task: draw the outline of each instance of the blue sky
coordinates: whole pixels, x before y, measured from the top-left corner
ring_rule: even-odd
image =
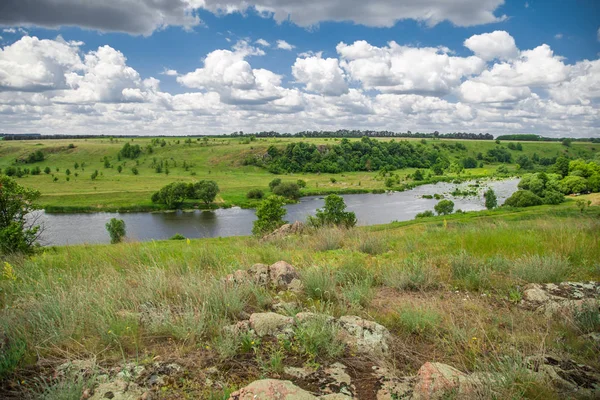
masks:
[[[154,10],[143,0],[119,1],[121,16],[151,15],[132,33],[127,25],[115,26],[101,10],[81,10],[77,15],[89,13],[87,17],[70,17],[66,9],[79,6],[71,0],[49,4],[37,14],[21,8],[12,0],[0,7],[0,37],[0,130],[78,133],[96,133],[95,124],[114,133],[126,126],[142,133],[169,130],[182,133],[189,129],[182,123],[166,122],[182,115],[188,123],[215,127],[215,133],[227,132],[249,120],[244,131],[276,129],[285,131],[357,127],[374,129],[427,130],[442,125],[439,131],[512,132],[575,135],[579,132],[598,137],[598,98],[600,91],[598,56],[600,49],[600,2],[592,0],[557,0],[539,1],[464,0],[462,6],[448,7],[443,0],[432,0],[431,8],[396,9],[401,0],[376,0],[366,10],[345,10],[342,0],[307,1],[306,11],[278,0],[258,0],[257,7],[269,7],[269,13],[261,15],[253,8],[226,13],[219,1],[172,0],[172,10]],[[102,56],[120,65],[122,76],[114,78],[114,87],[95,87],[98,81],[85,61],[87,54],[94,53],[103,45],[127,59],[121,62],[106,54]],[[466,39],[482,40],[495,31],[504,32],[493,37],[506,47],[513,38],[516,49],[504,48],[512,56],[483,56],[464,46]],[[419,64],[424,76],[417,76],[415,71],[395,67],[406,63],[404,50],[387,46],[392,41],[403,48],[426,49],[412,57],[426,57],[438,47],[446,59],[431,59],[435,65]],[[59,36],[71,44],[61,51],[80,58],[83,65],[48,59],[43,46],[53,46]],[[250,75],[256,70],[268,70],[272,75],[256,77],[238,87],[228,81],[207,82],[216,73]],[[221,68],[192,75],[210,53],[225,49],[238,55],[215,62]],[[345,56],[337,49],[340,42],[351,45],[362,40],[373,48],[368,54]],[[20,65],[20,71],[43,65],[49,70],[52,82],[38,82],[40,76],[20,76],[21,72],[9,69]],[[546,45],[551,54],[535,54],[536,61],[525,52]],[[394,116],[386,108],[394,104],[412,111]],[[149,89],[143,81],[152,77],[160,80],[159,88]],[[375,78],[371,71],[387,63],[391,68]],[[292,50],[276,49],[278,39],[293,45]],[[447,110],[432,121],[426,118],[432,111]],[[33,60],[20,56],[19,51],[42,56]],[[71,117],[60,125],[55,117],[66,113]],[[471,64],[448,73],[460,60]],[[548,68],[547,77],[526,76]],[[135,102],[122,90],[137,90]],[[320,16],[319,8],[330,4],[332,9]],[[573,115],[570,128],[560,116]],[[178,76],[163,75],[165,69],[177,70]],[[255,43],[259,38],[271,43],[269,48]],[[247,48],[241,52],[231,49],[242,42]],[[548,110],[556,110],[556,121],[546,114]],[[286,123],[291,113],[296,115],[294,124]],[[547,121],[532,122],[537,113]],[[230,12],[238,1],[233,0],[227,4]],[[189,100],[195,92],[194,104],[180,104]],[[17,92],[19,100],[6,100]],[[131,115],[141,115],[139,121],[132,121]],[[28,38],[37,38],[40,42],[24,42]],[[321,53],[312,59],[306,52]],[[496,46],[496,42],[486,42],[482,46]],[[124,113],[129,116],[121,122],[118,117]],[[64,76],[56,79],[57,67]],[[313,111],[326,107],[326,114]],[[185,13],[177,8],[184,3]],[[500,72],[502,66],[513,69]],[[365,110],[359,117],[356,109]]]

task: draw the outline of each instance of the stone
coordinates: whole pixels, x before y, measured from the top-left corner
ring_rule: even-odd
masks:
[[[546,292],[538,285],[525,290],[523,294],[523,299],[530,302],[537,303],[544,303],[550,300],[550,298]]]
[[[268,285],[270,280],[269,273],[269,266],[264,264],[256,263],[248,270],[248,274],[252,277],[252,280],[257,284],[264,286]]]
[[[63,375],[72,376],[87,375],[91,375],[97,367],[94,359],[87,359],[85,360],[73,360],[62,364],[57,367],[56,372],[56,376],[65,376]]]
[[[373,373],[378,379],[380,387],[377,392],[376,397],[377,400],[385,400],[408,399],[412,393],[414,381],[414,377],[406,376],[401,378],[397,377],[388,370],[387,368],[378,366],[373,366]]]
[[[551,355],[531,356],[527,360],[528,367],[534,371],[541,374],[559,390],[565,392],[577,392],[582,393],[586,391],[596,396],[600,396],[600,374],[592,368],[588,366],[579,364],[572,360],[562,358]]]
[[[296,320],[300,323],[303,323],[310,320],[316,319],[320,320],[324,320],[326,322],[330,323],[335,321],[335,318],[325,314],[319,314],[311,312],[300,312],[295,315]]]
[[[231,394],[230,400],[315,400],[319,398],[306,391],[294,385],[292,382],[288,381],[272,379],[264,379],[255,381],[243,388]]]
[[[250,276],[248,272],[244,270],[237,270],[232,273],[233,274],[228,274],[225,279],[226,282],[239,284],[242,283],[246,282],[250,280]]]
[[[305,379],[306,378],[315,372],[314,370],[309,368],[303,367],[295,367],[285,366],[284,369],[284,373],[295,378],[301,379]]]
[[[342,316],[338,320],[342,329],[348,334],[347,343],[356,346],[357,351],[365,353],[372,353],[374,352],[387,353],[389,348],[388,341],[391,335],[385,327],[373,321],[365,320],[357,316]]]
[[[250,330],[250,324],[248,320],[243,320],[245,321],[239,321],[233,324],[226,326],[223,327],[223,331],[229,334],[236,336],[242,333],[246,332]]]
[[[272,232],[262,237],[263,241],[280,238],[291,235],[298,234],[302,232],[304,228],[304,224],[296,220],[293,224],[285,224],[280,227]]]
[[[292,326],[294,322],[293,318],[270,312],[266,312],[264,313],[255,313],[250,316],[249,323],[251,327],[259,337],[267,335],[275,335],[283,332]]]
[[[339,393],[344,394],[349,396],[353,395],[355,389],[352,384],[352,380],[350,376],[346,371],[346,366],[338,362],[337,362],[324,369],[324,374],[332,381],[325,385],[324,392]]]
[[[435,363],[427,362],[418,371],[412,397],[413,400],[428,400],[448,398],[456,398],[448,396],[457,396],[461,395],[460,390],[461,382],[465,380],[466,374],[448,365],[440,363]]]
[[[295,268],[291,265],[284,261],[280,261],[273,264],[269,267],[269,273],[271,284],[275,287],[282,289],[287,289],[294,279],[299,280],[300,277]]]
[[[109,382],[102,383],[95,388],[93,396],[90,397],[90,400],[102,400],[106,399],[121,400],[138,400],[145,393],[137,384],[127,382],[121,379],[117,379]]]
[[[331,393],[333,394],[329,394],[318,397],[318,399],[323,400],[351,400],[355,398],[348,395],[340,393]]]

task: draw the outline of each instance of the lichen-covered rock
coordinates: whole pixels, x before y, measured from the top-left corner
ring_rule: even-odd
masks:
[[[269,266],[264,264],[257,263],[252,266],[248,271],[248,273],[251,277],[253,281],[257,284],[264,286],[268,285],[270,280],[269,273]]]
[[[288,263],[284,261],[279,261],[269,266],[269,273],[271,285],[277,288],[282,289],[288,289],[288,286],[295,280],[299,280],[300,277],[296,270],[293,266]]]
[[[102,383],[95,388],[94,393],[90,398],[90,400],[103,400],[107,399],[118,400],[139,400],[144,395],[144,391],[135,383],[131,383],[121,379],[117,379],[109,382]]]
[[[383,326],[373,321],[365,320],[357,316],[342,316],[338,320],[342,329],[346,334],[347,343],[356,347],[359,352],[368,353],[376,352],[387,353],[389,346],[388,342],[390,337],[389,331]]]
[[[557,284],[552,283],[540,284],[529,284],[525,286],[523,293],[523,299],[520,304],[524,308],[537,311],[543,313],[549,317],[557,315],[562,315],[567,317],[571,316],[574,309],[586,305],[594,306],[600,297],[600,282],[589,281],[591,282],[564,282]]]
[[[296,234],[300,234],[304,229],[304,224],[296,220],[293,224],[285,224],[280,227],[267,235],[263,236],[262,240],[264,241],[272,239],[280,238],[291,235]]]
[[[582,395],[585,394],[590,398],[597,398],[600,394],[600,374],[592,368],[585,365],[579,364],[572,360],[564,359],[550,355],[528,357],[527,361],[528,367],[534,371],[541,374],[559,390],[564,393],[572,392],[576,392]]]
[[[411,396],[414,383],[414,377],[408,376],[398,377],[391,373],[387,368],[378,366],[373,366],[373,375],[378,378],[379,388],[376,395],[376,400],[386,400],[407,399]]]
[[[248,272],[244,270],[237,270],[232,273],[233,274],[228,274],[225,279],[226,282],[232,283],[236,283],[238,284],[246,282],[250,280],[250,276]]]
[[[292,326],[294,322],[293,318],[271,312],[266,312],[264,313],[255,313],[250,316],[249,322],[250,326],[259,337],[267,335],[276,335],[285,331]]]
[[[448,398],[469,398],[469,395],[473,395],[473,390],[467,382],[467,375],[457,369],[445,364],[427,362],[418,371],[415,384],[413,390],[412,400],[430,400]]]
[[[317,400],[318,398],[310,393],[294,385],[292,382],[288,381],[272,379],[263,379],[255,381],[243,388],[231,394],[230,400]]]
[[[350,375],[346,371],[347,367],[343,364],[336,362],[323,370],[324,375],[328,378],[328,382],[324,385],[323,389],[325,393],[342,394],[349,396],[353,395],[355,391]]]

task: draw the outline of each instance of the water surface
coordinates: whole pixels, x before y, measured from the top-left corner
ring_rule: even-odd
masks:
[[[250,235],[255,218],[255,209],[228,208],[209,211],[182,211],[162,213],[99,213],[53,214],[41,212],[40,219],[44,229],[41,241],[42,245],[59,245],[89,243],[109,243],[109,237],[104,225],[113,217],[125,220],[128,239],[141,241],[167,239],[178,233],[188,238],[218,237]],[[484,209],[483,191],[489,187],[494,188],[500,205],[517,189],[518,179],[486,182],[478,189],[478,196],[454,197],[448,194],[456,187],[464,189],[475,182],[467,182],[460,184],[441,183],[420,186],[409,191],[380,194],[360,194],[342,195],[349,209],[356,213],[359,225],[372,225],[413,219],[417,213],[432,209],[439,200],[431,199],[423,199],[423,195],[443,194],[455,203],[455,210],[472,211]],[[324,204],[323,196],[312,196],[302,198],[299,203],[288,205],[285,219],[289,221],[304,221]]]

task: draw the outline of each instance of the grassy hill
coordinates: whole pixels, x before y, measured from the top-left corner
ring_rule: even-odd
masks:
[[[555,319],[519,306],[527,283],[600,280],[600,206],[598,195],[588,195],[594,205],[581,213],[572,200],[560,205],[469,213],[351,230],[328,229],[266,242],[249,237],[74,246],[43,249],[30,258],[7,257],[0,283],[0,329],[3,346],[0,355],[1,393],[18,397],[27,394],[49,399],[80,399],[81,393],[106,381],[126,365],[143,366],[147,374],[175,362],[183,368],[148,391],[158,398],[194,398],[227,399],[230,392],[260,377],[288,378],[283,366],[322,369],[337,361],[347,364],[358,389],[369,382],[353,374],[369,370],[375,361],[339,345],[335,333],[320,326],[306,326],[292,339],[247,336],[243,334],[225,334],[222,328],[245,319],[252,313],[270,311],[279,303],[288,304],[277,312],[293,316],[299,309],[333,316],[354,315],[383,324],[392,334],[390,353],[376,362],[386,364],[398,376],[412,376],[426,360],[446,363],[465,371],[500,375],[486,385],[496,394],[490,398],[563,398],[567,395],[527,368],[526,357],[542,352],[600,369],[596,345],[583,335],[600,330],[598,310]],[[271,264],[283,259],[298,269],[304,289],[297,293],[275,291],[250,282],[226,283],[222,278],[237,269],[247,269],[255,263]],[[57,366],[69,360],[82,360],[95,366],[77,369],[72,376]],[[149,374],[126,377],[130,382],[149,387]],[[97,157],[104,153],[103,143],[96,143]],[[315,389],[310,382],[298,380],[298,385]]]
[[[30,175],[17,179],[20,184],[40,190],[42,194],[41,201],[48,209],[68,211],[84,210],[89,211],[116,210],[149,210],[159,208],[150,201],[151,194],[166,184],[176,181],[190,182],[202,179],[213,179],[222,188],[216,204],[223,206],[231,205],[252,206],[256,204],[246,198],[246,194],[251,188],[267,189],[270,181],[279,176],[285,181],[305,180],[307,185],[302,194],[357,192],[385,189],[384,179],[377,177],[377,172],[349,172],[341,174],[299,174],[278,176],[256,166],[243,165],[243,160],[250,154],[264,154],[271,145],[283,148],[289,143],[303,141],[322,145],[339,143],[339,139],[312,139],[290,138],[259,139],[251,141],[247,138],[210,138],[206,140],[195,139],[188,143],[182,138],[164,138],[165,146],[155,145],[152,154],[148,154],[146,147],[152,142],[152,138],[120,139],[116,140],[102,139],[7,141],[0,142],[0,169],[16,165],[14,160],[27,158],[29,154],[41,150],[46,158],[41,162],[17,165],[23,168],[50,167],[50,174]],[[576,142],[567,148],[556,142],[522,142],[523,151],[510,150],[514,161],[520,154],[551,158],[563,154],[587,158],[597,151],[598,144]],[[492,141],[425,140],[423,145],[429,147],[445,144],[463,143],[467,150],[441,149],[451,161],[473,156],[498,146]],[[118,154],[126,141],[141,146],[144,152],[137,160],[123,159],[119,162]],[[483,167],[465,170],[461,176],[492,176],[500,164],[485,163]],[[406,177],[414,172],[413,167],[397,171],[403,183],[410,183],[411,179]],[[165,168],[158,174],[153,165],[154,161],[168,163],[168,176]],[[516,173],[516,163],[507,165],[511,173]],[[97,169],[100,174],[95,181],[89,177]],[[133,166],[139,170],[138,176],[132,173]],[[116,170],[119,165],[123,168],[121,174]],[[105,167],[105,156],[111,166]],[[73,168],[76,162],[81,166],[77,169]],[[72,174],[66,176],[67,168]]]

